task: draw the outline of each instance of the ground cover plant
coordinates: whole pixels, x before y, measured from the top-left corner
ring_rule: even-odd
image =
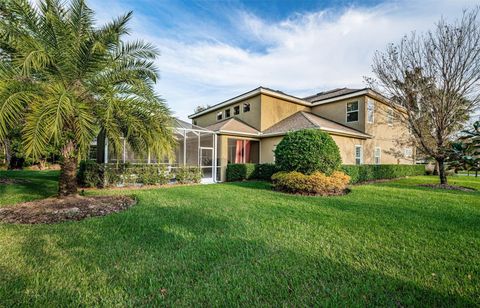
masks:
[[[242,306],[476,306],[480,305],[480,193],[443,190],[417,186],[438,181],[437,177],[421,176],[381,183],[354,186],[348,195],[323,198],[283,194],[272,191],[270,184],[263,182],[249,182],[175,187],[149,190],[101,190],[87,193],[135,195],[138,203],[126,211],[107,216],[50,225],[20,225],[0,224],[0,290],[1,306],[85,306],[98,305],[111,306],[154,305],[177,306]],[[25,179],[30,182],[0,185],[0,206],[55,195],[57,172],[0,172],[0,177]],[[449,178],[449,184],[480,189],[480,180],[473,177],[459,176]]]

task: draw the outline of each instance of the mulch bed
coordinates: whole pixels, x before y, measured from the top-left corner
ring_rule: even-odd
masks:
[[[77,196],[61,198],[51,198],[21,203],[11,206],[0,208],[0,223],[25,224],[48,224],[66,221],[78,221],[89,217],[100,216],[104,216],[108,214],[122,211],[128,209],[136,203],[136,200],[127,196],[93,196],[91,197]]]
[[[458,186],[437,184],[421,184],[417,186],[424,187],[425,187],[437,189],[454,190],[457,191],[472,192],[477,190],[468,187]]]

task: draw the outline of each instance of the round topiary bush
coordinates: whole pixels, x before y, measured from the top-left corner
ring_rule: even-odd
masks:
[[[340,169],[341,165],[341,157],[338,147],[335,142],[329,134],[316,129],[307,129],[288,133],[277,146],[275,150],[275,163],[281,171],[297,171],[306,174],[310,174],[317,171],[330,175],[335,171]]]

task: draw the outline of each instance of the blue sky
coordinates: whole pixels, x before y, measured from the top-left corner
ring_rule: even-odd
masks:
[[[143,39],[156,45],[161,53],[157,63],[161,77],[156,86],[157,91],[167,102],[174,114],[185,120],[197,105],[214,104],[262,85],[295,95],[304,96],[337,87],[364,87],[363,76],[371,76],[370,66],[373,53],[378,49],[382,50],[388,43],[399,41],[403,35],[415,31],[421,32],[429,29],[441,17],[453,19],[461,15],[463,9],[474,7],[479,1],[465,0],[346,1],[272,1],[217,1],[89,0],[89,5],[96,11],[98,23],[103,23],[130,10],[134,11],[130,39]]]

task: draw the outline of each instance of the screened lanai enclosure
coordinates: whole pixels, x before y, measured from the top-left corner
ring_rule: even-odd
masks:
[[[166,166],[168,170],[174,171],[175,168],[186,166],[195,166],[200,168],[202,172],[202,183],[211,183],[216,182],[217,176],[216,155],[217,141],[215,133],[203,128],[175,118],[174,123],[172,128],[177,142],[173,160],[169,160],[165,158],[157,158],[146,150],[144,153],[134,153],[125,141],[122,148],[115,154],[112,148],[108,144],[108,139],[99,136],[91,145],[89,158],[95,160],[99,163],[119,163],[142,164],[161,164]]]

